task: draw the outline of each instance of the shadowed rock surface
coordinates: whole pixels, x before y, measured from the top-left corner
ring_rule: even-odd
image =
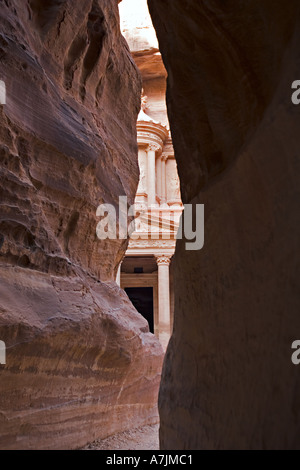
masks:
[[[299,210],[300,182],[299,168],[300,124],[300,108],[291,104],[291,83],[300,77],[299,40],[299,1],[268,1],[148,0],[168,76],[168,108],[184,203],[205,204],[205,247],[199,252],[186,252],[183,240],[177,243],[175,270],[175,323],[164,366],[159,404],[161,421],[160,437],[162,449],[300,448],[300,371],[291,362],[291,344],[300,335],[299,261],[300,214]]]
[[[0,161],[1,187],[0,210],[0,337],[7,345],[7,365],[0,368],[0,447],[7,449],[74,448],[129,428],[158,422],[156,405],[162,358],[162,347],[148,331],[147,323],[133,308],[126,295],[115,285],[116,268],[127,247],[127,240],[101,241],[96,238],[96,208],[103,202],[117,206],[119,195],[127,195],[129,204],[133,203],[138,180],[136,120],[140,105],[141,81],[119,27],[118,4],[117,0],[71,1],[8,0],[1,3],[0,18],[1,23],[0,48],[1,80],[5,80],[7,91],[7,104],[0,108]]]

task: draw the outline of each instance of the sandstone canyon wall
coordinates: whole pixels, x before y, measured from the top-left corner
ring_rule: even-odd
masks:
[[[199,252],[185,251],[185,240],[178,242],[175,258],[175,323],[164,366],[159,403],[161,422],[160,438],[162,449],[227,449],[300,448],[300,372],[291,361],[291,343],[300,336],[299,261],[300,212],[299,207],[299,188],[300,108],[291,103],[291,83],[300,78],[300,57],[299,2],[259,0],[248,1],[186,0],[147,0],[168,74],[167,102],[184,203],[205,204],[205,247]]]
[[[141,82],[127,45],[120,32],[117,0],[47,0],[6,0],[0,3],[0,79],[6,82],[7,104],[0,107],[0,153],[1,169],[0,230],[0,338],[7,346],[6,366],[0,366],[0,449],[65,449],[79,447],[88,442],[134,426],[157,421],[156,405],[162,358],[162,347],[149,332],[147,323],[133,308],[127,297],[115,283],[116,268],[127,247],[127,240],[98,240],[96,236],[96,208],[103,202],[117,206],[119,195],[127,195],[129,204],[133,203],[138,180],[136,120],[140,105]]]

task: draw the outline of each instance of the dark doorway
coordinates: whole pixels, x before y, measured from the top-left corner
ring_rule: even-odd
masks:
[[[139,313],[148,321],[149,325],[150,332],[154,334],[154,326],[153,303],[153,287],[135,287],[133,288],[125,288],[125,291],[134,306]]]

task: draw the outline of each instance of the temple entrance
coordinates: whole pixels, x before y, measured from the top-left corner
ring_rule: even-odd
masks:
[[[150,331],[155,334],[160,341],[164,349],[166,349],[173,326],[174,296],[173,279],[171,258],[172,253],[164,255],[160,253],[160,247],[152,246],[148,239],[144,250],[140,248],[135,249],[131,246],[127,252],[127,255],[119,267],[118,280],[119,285],[123,288],[139,313],[143,315],[148,321],[150,327]]]
[[[150,332],[154,334],[154,312],[153,291],[153,287],[132,287],[130,288],[125,288],[125,291],[134,306],[139,313],[148,321],[149,325]]]

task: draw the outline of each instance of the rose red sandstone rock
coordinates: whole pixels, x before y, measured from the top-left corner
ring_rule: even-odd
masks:
[[[186,252],[183,240],[178,243],[175,258],[175,325],[165,361],[159,402],[161,422],[160,436],[162,449],[300,448],[300,373],[291,361],[291,342],[300,336],[299,261],[299,237],[300,233],[299,186],[300,108],[291,104],[291,83],[300,77],[299,44],[299,1],[252,1],[148,0],[168,75],[168,110],[179,171],[184,203],[205,203],[205,247],[200,252]]]
[[[161,346],[148,331],[147,323],[133,308],[127,297],[115,284],[116,267],[127,247],[127,241],[99,241],[96,236],[96,207],[103,202],[117,205],[119,195],[128,195],[129,203],[133,202],[138,180],[136,132],[136,119],[140,104],[141,81],[119,28],[117,0],[71,1],[8,0],[1,3],[0,14],[0,79],[5,81],[7,90],[7,105],[0,108],[0,171],[1,177],[0,220],[0,338],[7,344],[7,365],[0,368],[0,449],[41,449],[74,448],[123,430],[157,421],[156,405],[162,358]]]

